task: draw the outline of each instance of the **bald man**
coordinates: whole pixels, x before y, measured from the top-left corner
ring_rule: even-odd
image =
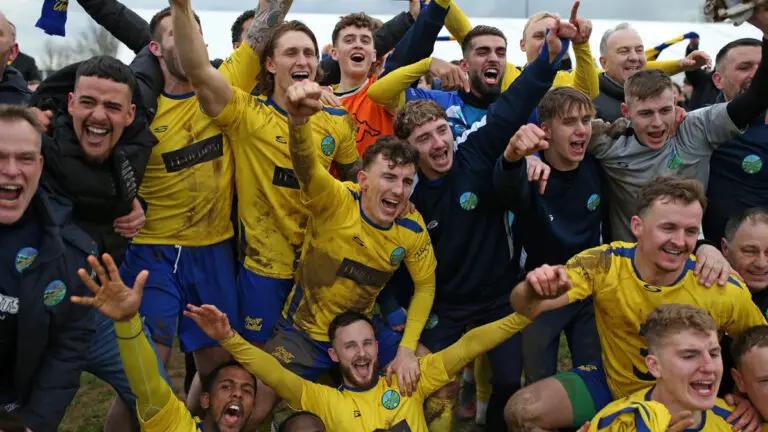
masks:
[[[21,105],[27,103],[31,93],[27,87],[27,83],[23,76],[19,71],[7,65],[11,61],[18,55],[18,45],[16,42],[16,35],[15,28],[9,21],[5,15],[0,10],[0,104],[14,104]]]

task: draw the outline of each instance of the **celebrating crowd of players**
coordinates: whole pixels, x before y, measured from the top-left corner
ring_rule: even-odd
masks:
[[[453,0],[411,1],[410,9],[384,24],[361,12],[342,17],[333,31],[331,55],[321,61],[315,34],[302,22],[284,20],[292,0],[261,0],[232,26],[233,53],[225,60],[209,59],[200,24],[189,0],[173,0],[148,23],[116,0],[77,0],[92,17],[137,54],[130,66],[101,55],[56,71],[30,93],[17,70],[4,66],[18,55],[14,26],[0,13],[0,335],[2,430],[55,431],[78,390],[80,374],[87,370],[114,387],[118,394],[104,424],[106,430],[242,431],[268,423],[284,431],[451,431],[455,412],[471,414],[490,431],[602,430],[629,431],[768,431],[768,178],[762,168],[768,157],[768,56],[768,6],[755,6],[748,20],[765,38],[730,41],[713,61],[692,42],[686,59],[647,62],[643,41],[624,23],[602,35],[598,69],[589,46],[593,25],[573,7],[568,21],[546,11],[529,18],[520,41],[527,65],[507,64],[508,37],[497,28],[471,24]],[[185,404],[173,394],[165,369],[176,339],[193,361]],[[430,56],[443,26],[461,44],[463,58],[455,64]],[[683,71],[694,86],[699,108],[687,112],[679,106],[671,76]],[[575,369],[557,375],[558,344],[564,332]],[[475,381],[478,395],[458,394],[463,374],[465,388]],[[571,48],[575,56],[572,70],[564,65]]]

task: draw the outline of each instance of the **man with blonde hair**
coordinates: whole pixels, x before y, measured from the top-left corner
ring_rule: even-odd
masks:
[[[627,426],[640,430],[664,432],[669,430],[676,431],[685,429],[732,432],[732,425],[726,420],[735,410],[724,401],[716,397],[723,373],[723,366],[716,322],[708,312],[695,306],[679,304],[667,304],[658,307],[649,313],[643,327],[648,348],[648,355],[644,359],[649,371],[656,379],[655,385],[637,392],[623,399],[610,404],[596,416],[592,423],[593,430],[612,432],[627,430]],[[755,423],[745,430],[760,430]],[[648,415],[644,416],[638,411],[639,406]],[[658,404],[662,405],[667,410],[657,410]]]

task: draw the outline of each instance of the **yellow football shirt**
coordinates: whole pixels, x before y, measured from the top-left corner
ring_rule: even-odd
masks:
[[[328,174],[322,176],[324,193],[307,203],[313,214],[297,277],[297,283],[290,295],[284,311],[285,317],[292,317],[295,326],[305,332],[314,340],[328,341],[327,329],[334,317],[347,310],[356,310],[371,316],[377,295],[403,261],[406,265],[415,282],[433,277],[437,263],[428,233],[421,215],[417,211],[397,220],[389,227],[380,227],[367,218],[362,209],[360,185],[349,182],[341,183]]]
[[[699,276],[692,274],[696,263],[693,257],[689,258],[681,275],[673,285],[664,287],[649,285],[639,278],[634,265],[635,243],[615,242],[581,252],[568,261],[565,267],[573,286],[567,295],[570,303],[592,296],[594,300],[596,322],[603,349],[602,359],[609,386],[615,398],[621,398],[653,384],[654,378],[647,370],[644,359],[647,353],[642,326],[648,314],[659,305],[673,303],[695,305],[709,312],[716,321],[719,331],[735,336],[745,329],[757,325],[766,324],[766,320],[752,300],[748,289],[738,280],[731,277],[725,286],[715,285],[709,288],[699,283]]]
[[[401,345],[414,350],[434,300],[436,259],[427,230],[420,214],[416,211],[396,220],[388,226],[379,226],[365,215],[362,206],[362,193],[359,185],[349,182],[343,183],[333,178],[317,157],[314,138],[315,115],[304,124],[291,129],[291,150],[293,161],[298,160],[297,175],[301,188],[301,198],[312,214],[297,274],[297,282],[291,292],[283,312],[285,317],[292,319],[294,325],[314,340],[328,341],[327,330],[333,318],[344,311],[355,310],[368,315],[372,314],[376,297],[401,263],[405,263],[414,281],[415,288]]]
[[[589,432],[605,431],[612,432],[636,431],[641,432],[666,432],[672,416],[663,404],[651,400],[652,387],[638,391],[627,397],[613,402],[600,411],[592,421]],[[694,429],[688,429],[703,432],[732,432],[732,425],[725,420],[733,413],[734,408],[718,397],[714,407],[702,413],[702,420],[700,425]],[[762,431],[768,430],[768,425],[764,423]]]
[[[519,314],[511,315],[472,330],[463,336],[459,341],[442,351],[422,357],[419,361],[421,375],[414,395],[404,396],[398,391],[397,377],[392,377],[392,386],[388,385],[382,376],[370,388],[354,389],[343,386],[337,389],[303,379],[283,367],[278,360],[247,342],[237,333],[222,342],[222,346],[229,351],[238,362],[272,388],[295,409],[312,412],[322,419],[328,431],[341,432],[409,431],[414,432],[428,432],[423,406],[425,399],[435,391],[452,381],[457,373],[475,357],[497,346],[528,325],[531,321]]]
[[[263,276],[282,279],[293,279],[300,254],[309,215],[309,211],[300,199],[300,187],[294,173],[288,146],[289,131],[286,113],[270,99],[252,97],[249,92],[234,89],[230,102],[213,122],[232,140],[236,164],[235,174],[238,197],[238,211],[244,255],[244,265],[248,270]],[[312,124],[317,152],[324,169],[328,170],[334,160],[341,164],[351,164],[358,160],[355,144],[355,126],[345,109],[326,108],[316,115]]]
[[[230,220],[233,190],[234,165],[230,145],[230,139],[202,111],[194,91],[180,95],[162,94],[158,99],[157,114],[150,127],[159,140],[152,150],[138,194],[147,202],[146,223],[134,240],[136,244],[155,244],[178,245],[191,247],[211,245],[232,237],[233,231]],[[250,90],[254,87],[260,70],[259,57],[247,44],[242,44],[218,69],[233,87]]]

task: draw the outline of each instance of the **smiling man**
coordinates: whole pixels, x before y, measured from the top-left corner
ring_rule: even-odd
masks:
[[[765,323],[765,318],[752,302],[748,291],[741,282],[730,276],[725,286],[706,287],[693,272],[697,262],[691,257],[699,233],[701,220],[707,202],[700,182],[673,177],[661,177],[648,184],[642,191],[637,212],[631,219],[632,231],[637,238],[637,243],[614,242],[576,254],[565,266],[544,265],[529,273],[526,279],[512,291],[512,304],[516,311],[532,319],[546,311],[555,310],[572,303],[589,298],[594,300],[596,322],[602,347],[602,360],[594,364],[583,366],[541,381],[520,391],[511,398],[507,406],[507,423],[512,430],[541,431],[580,426],[615,399],[626,397],[653,384],[656,378],[646,365],[645,357],[649,349],[643,339],[644,331],[643,324],[651,311],[662,304],[677,303],[697,306],[712,314],[719,332],[735,336],[747,328]],[[733,415],[727,420],[735,420],[739,415]]]
[[[634,424],[636,430],[645,430],[651,432],[664,432],[668,430],[664,423],[669,422],[670,431],[682,430],[681,426],[686,426],[688,430],[712,432],[731,432],[734,426],[726,420],[735,410],[723,400],[716,397],[724,371],[716,323],[709,313],[694,306],[678,304],[661,305],[648,315],[644,328],[648,351],[645,362],[649,371],[656,379],[655,386],[643,389],[619,401],[611,403],[593,419],[592,423],[598,425],[599,431],[614,432],[628,430],[623,423]],[[654,402],[663,405],[668,412],[654,410]],[[646,413],[653,413],[647,419],[637,412],[644,407]],[[766,430],[767,424],[761,430]]]
[[[610,194],[610,241],[635,241],[629,225],[640,190],[651,180],[661,176],[678,175],[699,180],[706,186],[709,175],[709,160],[715,149],[736,137],[768,107],[768,66],[768,56],[764,55],[748,89],[728,102],[717,104],[691,112],[676,129],[674,88],[671,79],[661,71],[647,70],[636,72],[628,78],[624,87],[626,103],[620,107],[630,126],[623,135],[615,139],[600,133],[594,133],[588,149],[600,162],[606,172]],[[749,22],[763,32],[764,38],[768,30],[768,8],[755,13]],[[768,44],[764,43],[762,50],[766,51]],[[676,136],[671,135],[677,129]]]
[[[51,119],[48,133],[43,138],[42,152],[45,159],[42,186],[59,200],[71,205],[73,222],[94,240],[100,252],[111,254],[119,264],[122,260],[131,240],[143,226],[144,212],[137,196],[148,158],[157,140],[149,129],[145,110],[136,106],[141,103],[133,71],[119,60],[108,56],[95,56],[85,61],[68,66],[55,73],[43,82],[32,97],[32,103],[41,108],[51,110]],[[119,397],[106,417],[109,430],[127,430],[131,425],[138,426],[133,415],[135,400],[118,357],[118,349],[111,321],[97,312],[96,317],[96,334],[86,370],[108,383],[115,389]]]
[[[725,226],[725,236],[721,241],[722,252],[733,268],[743,279],[752,294],[752,299],[763,313],[768,313],[768,209],[752,208],[733,215]]]
[[[457,372],[472,359],[509,338],[530,322],[516,313],[470,331],[458,341],[440,352],[422,357],[418,361],[424,374],[413,392],[405,392],[376,373],[378,350],[374,325],[366,315],[359,312],[347,311],[335,316],[329,326],[327,352],[332,361],[339,364],[343,383],[338,389],[315,383],[298,377],[263,351],[246,343],[241,336],[232,330],[225,315],[212,306],[206,305],[200,308],[192,307],[186,314],[195,320],[206,333],[219,340],[242,364],[272,387],[295,408],[312,412],[322,419],[328,429],[332,431],[403,431],[428,432],[423,405],[425,398],[438,388],[451,381]]]
[[[394,358],[381,358],[382,366],[393,360],[392,369],[398,372],[401,390],[407,386],[409,393],[415,388],[419,373],[415,353],[418,340],[432,305],[435,284],[434,273],[436,262],[424,222],[417,212],[398,218],[406,206],[415,177],[418,152],[405,142],[389,137],[381,138],[364,152],[362,169],[358,174],[358,184],[337,181],[328,172],[317,152],[313,131],[322,111],[320,86],[304,80],[291,86],[287,93],[291,157],[302,192],[302,199],[313,215],[302,254],[297,280],[284,310],[284,318],[266,346],[266,350],[285,363],[287,368],[312,381],[333,365],[326,351],[329,344],[328,327],[335,315],[350,309],[371,317],[376,298],[395,270],[404,262],[414,277],[416,287],[403,339]],[[370,367],[370,373],[377,374],[379,369]],[[394,355],[394,349],[381,351]]]
[[[22,106],[0,105],[0,227],[0,337],[3,341],[0,353],[0,365],[3,371],[0,381],[0,406],[4,411],[20,414],[27,428],[36,432],[52,432],[56,430],[80,385],[80,376],[89,358],[89,349],[94,334],[93,313],[69,302],[69,294],[86,295],[87,291],[81,282],[74,277],[77,267],[84,265],[87,256],[95,252],[95,246],[90,238],[70,222],[70,210],[50,200],[48,194],[38,187],[43,167],[41,151],[41,133],[35,114]]]
[[[136,396],[136,410],[142,431],[151,432],[175,431],[180,432],[210,431],[225,432],[241,432],[245,430],[255,408],[256,379],[238,363],[226,362],[214,368],[202,381],[199,403],[204,412],[203,420],[193,416],[182,401],[177,398],[170,386],[163,378],[139,311],[148,272],[144,270],[137,275],[133,288],[128,288],[122,281],[114,261],[109,254],[103,254],[103,266],[95,256],[88,257],[88,264],[103,285],[98,285],[83,267],[77,271],[79,278],[96,295],[92,297],[72,296],[71,301],[75,304],[92,306],[115,323],[113,327],[118,339],[119,353],[131,388]]]

